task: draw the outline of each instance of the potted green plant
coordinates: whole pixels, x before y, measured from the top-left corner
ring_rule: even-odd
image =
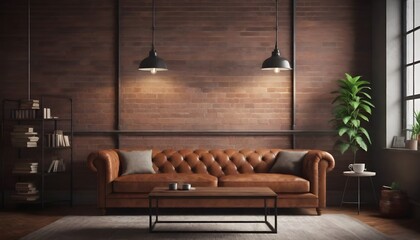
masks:
[[[406,148],[413,150],[417,150],[418,148],[418,139],[420,135],[420,112],[414,112],[414,122],[412,128],[408,130],[411,132],[411,138],[406,141]]]
[[[334,119],[332,120],[335,124],[336,131],[340,138],[336,141],[336,146],[343,155],[347,150],[351,150],[353,154],[353,163],[355,163],[358,150],[362,149],[367,152],[368,148],[368,144],[371,144],[370,136],[367,130],[362,125],[363,122],[369,122],[369,119],[372,113],[373,104],[371,101],[371,97],[368,92],[371,88],[369,87],[370,83],[361,79],[361,76],[352,76],[346,73],[345,78],[338,80],[339,90],[332,92],[333,94],[337,95],[333,101],[334,107],[333,109]]]

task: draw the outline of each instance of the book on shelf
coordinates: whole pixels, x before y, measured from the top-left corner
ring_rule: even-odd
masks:
[[[21,195],[30,195],[37,194],[40,192],[36,189],[24,190],[19,190],[17,188],[15,193]]]
[[[55,164],[56,164],[55,161],[57,160],[52,160],[52,161],[47,171],[48,173],[52,172],[53,169]]]
[[[51,109],[49,108],[43,108],[43,118],[46,119],[51,119],[52,117],[51,113]]]
[[[70,140],[68,135],[64,135],[64,142],[65,146],[70,147]]]
[[[13,167],[12,173],[18,174],[27,173],[37,173],[38,171],[38,163],[36,162],[20,162],[14,164],[14,169]]]
[[[12,137],[17,137],[15,138],[24,137],[33,136],[39,134],[36,132],[12,132],[10,133]]]
[[[14,136],[12,139],[13,142],[37,142],[39,139],[40,138],[34,135],[26,135],[24,136]]]
[[[11,197],[11,199],[19,201],[35,201],[39,199],[39,195],[38,193],[36,194],[27,194],[29,195],[23,194],[13,194],[9,197]]]
[[[15,191],[21,193],[26,193],[37,192],[37,188],[35,187],[15,187]]]
[[[38,173],[38,171],[36,170],[19,170],[15,169],[11,172],[14,174],[31,174]]]
[[[66,168],[65,164],[63,159],[53,159],[48,169],[48,173],[55,172],[64,172]]]
[[[13,128],[13,132],[30,132],[28,133],[34,132],[34,126],[30,125],[14,125]]]
[[[37,117],[37,109],[12,109],[11,111],[10,118],[13,119],[17,120],[22,119],[36,119]]]
[[[36,119],[37,117],[37,112],[40,108],[40,104],[39,100],[31,99],[23,99],[25,100],[20,100],[18,109],[12,109],[10,115],[11,119]]]
[[[37,143],[38,142],[13,142],[12,140],[12,143],[14,147],[27,148],[36,148],[38,146]]]
[[[40,109],[40,101],[35,99],[21,99],[19,104],[19,108],[22,109]]]
[[[49,134],[47,134],[47,146],[50,147],[70,147],[70,143],[69,136],[64,134],[62,130],[55,130],[53,133]]]
[[[36,188],[36,184],[33,182],[16,182],[15,184],[15,188]]]
[[[36,168],[22,169],[24,168],[14,168],[12,171],[12,173],[37,173],[38,171],[38,169]]]
[[[27,160],[23,159],[20,159],[20,162],[16,162],[15,165],[16,166],[37,166],[40,164],[37,162],[33,162],[27,161],[29,162],[23,162]]]
[[[15,125],[13,130],[11,133],[10,132],[12,145],[16,147],[37,147],[37,143],[39,139],[38,135],[37,137],[37,132],[34,132],[34,127],[30,125]]]
[[[11,195],[11,198],[14,200],[30,201],[34,201],[38,199],[39,197],[39,192],[36,188],[36,184],[33,182],[17,182],[15,185],[15,193]]]

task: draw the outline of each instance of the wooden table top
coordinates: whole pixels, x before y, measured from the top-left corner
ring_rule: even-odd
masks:
[[[277,197],[277,194],[268,187],[197,187],[190,190],[169,190],[168,187],[156,187],[149,193],[149,197],[204,197],[202,198],[211,197],[272,197]]]

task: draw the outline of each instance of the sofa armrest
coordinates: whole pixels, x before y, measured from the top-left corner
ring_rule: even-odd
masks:
[[[112,189],[112,181],[118,177],[119,170],[120,166],[120,162],[118,154],[115,150],[110,149],[108,150],[104,150],[93,152],[89,155],[87,160],[88,166],[91,170],[97,173],[97,199],[98,207],[104,209],[106,206],[106,196],[111,193]]]
[[[88,157],[88,165],[91,170],[101,175],[103,174],[105,178],[105,182],[108,183],[112,182],[114,179],[118,177],[120,162],[118,154],[115,150],[109,149],[111,150],[103,150],[91,153]]]
[[[333,157],[330,153],[324,151],[318,150],[310,150],[305,156],[303,162],[303,176],[310,181],[310,192],[318,196],[319,202],[319,207],[326,207],[326,173],[332,170],[335,165],[335,161]]]

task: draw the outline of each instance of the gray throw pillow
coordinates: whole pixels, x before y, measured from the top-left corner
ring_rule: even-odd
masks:
[[[271,173],[276,173],[289,174],[299,176],[303,175],[302,174],[302,161],[304,156],[306,155],[307,151],[281,151],[277,156],[275,160],[275,162],[270,170]]]
[[[121,170],[122,174],[120,175],[126,175],[140,173],[140,174],[151,173],[155,173],[154,168],[153,170],[152,155],[152,150],[146,150],[142,151],[118,151],[119,156],[121,164]]]

